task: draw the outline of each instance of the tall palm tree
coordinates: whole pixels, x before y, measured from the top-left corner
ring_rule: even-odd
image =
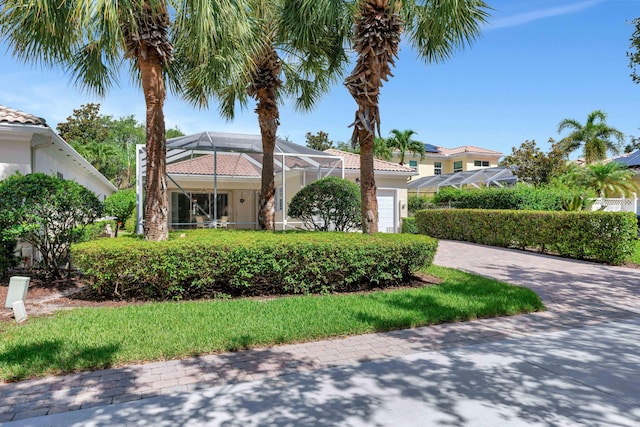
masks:
[[[573,131],[559,142],[563,148],[567,153],[571,153],[582,146],[584,159],[587,164],[605,160],[609,151],[616,155],[619,154],[621,144],[623,143],[624,137],[623,133],[616,129],[606,124],[606,113],[600,110],[595,110],[588,115],[586,123],[584,125],[573,119],[565,119],[560,122],[558,126],[558,134],[567,129],[572,129]],[[611,138],[615,138],[618,142],[614,143]]]
[[[412,130],[407,130],[401,131],[394,129],[390,131],[391,135],[387,140],[388,146],[399,151],[400,160],[399,164],[404,166],[405,157],[407,153],[419,156],[422,161],[425,151],[424,144],[411,138],[416,132]]]
[[[254,39],[260,45],[253,53],[253,65],[240,73],[226,66],[226,58],[209,57],[200,63],[191,64],[191,82],[188,92],[188,99],[201,106],[207,106],[210,98],[217,98],[220,102],[220,110],[223,116],[232,119],[238,104],[243,108],[247,106],[251,97],[256,103],[256,111],[262,139],[263,159],[258,221],[261,229],[273,230],[275,226],[274,152],[279,121],[279,105],[285,97],[294,98],[296,110],[310,110],[319,98],[343,72],[347,57],[344,48],[349,32],[348,14],[343,3],[335,0],[318,0],[302,8],[299,0],[249,0],[250,23]]]
[[[0,36],[5,39],[16,57],[25,62],[40,62],[49,66],[60,66],[68,70],[78,85],[103,97],[116,80],[125,59],[130,59],[132,77],[141,84],[146,104],[146,132],[147,164],[145,195],[144,233],[147,240],[164,240],[168,237],[167,219],[168,207],[166,189],[166,148],[165,125],[163,108],[166,95],[165,78],[169,77],[170,87],[180,91],[182,82],[180,69],[172,61],[175,47],[184,55],[202,58],[211,55],[223,55],[230,50],[236,52],[235,58],[240,58],[239,53],[246,52],[249,39],[242,1],[229,2],[220,0],[208,2],[204,8],[200,3],[183,0],[171,1],[174,9],[170,15],[168,8],[168,0],[127,0],[115,2],[103,0],[2,0],[0,4]],[[175,18],[170,35],[170,16]]]
[[[633,179],[635,172],[627,167],[616,162],[591,164],[575,169],[571,178],[571,181],[578,185],[595,191],[598,197],[602,198],[607,197],[617,197],[621,195],[627,197],[632,193],[638,191],[637,186]]]
[[[353,125],[352,142],[360,144],[362,216],[363,233],[376,233],[378,219],[375,180],[373,166],[373,146],[375,134],[380,132],[379,96],[382,84],[392,76],[391,69],[395,64],[402,34],[406,31],[412,46],[419,57],[427,63],[438,62],[448,59],[457,48],[467,45],[479,35],[481,24],[487,21],[489,6],[482,0],[354,0],[355,5],[353,42],[357,58],[355,67],[344,83],[358,106]]]

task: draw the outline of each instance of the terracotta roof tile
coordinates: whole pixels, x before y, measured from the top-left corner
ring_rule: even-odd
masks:
[[[218,153],[216,169],[219,176],[261,177],[261,168],[253,163],[242,154],[238,153]],[[214,175],[214,155],[205,155],[199,157],[182,161],[167,165],[167,172],[173,174]]]
[[[0,106],[0,123],[23,124],[29,124],[47,126],[46,121],[42,118],[37,117],[33,115],[17,110],[4,106]]]
[[[352,169],[360,170],[360,156],[357,154],[333,149],[329,149],[324,151],[329,154],[342,157],[344,160],[344,165],[345,169]],[[410,173],[415,173],[412,168],[395,163],[376,159],[374,159],[374,170],[377,171],[397,172]]]

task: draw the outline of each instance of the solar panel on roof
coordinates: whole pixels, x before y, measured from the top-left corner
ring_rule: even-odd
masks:
[[[439,153],[440,151],[438,148],[431,144],[425,143],[424,144],[425,152],[430,153]]]
[[[627,166],[628,167],[633,167],[640,166],[640,150],[637,151],[627,156],[614,159],[613,161]]]

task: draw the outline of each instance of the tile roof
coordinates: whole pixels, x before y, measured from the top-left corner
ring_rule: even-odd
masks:
[[[244,155],[240,153],[218,153],[216,169],[219,176],[261,177],[261,168],[253,163]],[[209,175],[214,176],[214,154],[201,156],[196,158],[181,161],[167,165],[167,173],[176,174]]]
[[[502,155],[503,153],[496,151],[474,146],[463,146],[451,149],[443,147],[436,147],[442,154],[447,155],[451,155],[465,153],[485,154],[496,155]]]
[[[358,170],[360,169],[360,156],[357,154],[334,149],[329,149],[324,151],[329,154],[342,157],[344,160],[344,165],[345,169]],[[416,173],[412,168],[395,163],[376,159],[374,159],[374,170],[377,171],[393,172]]]
[[[37,117],[33,115],[17,110],[4,106],[0,105],[0,123],[21,124],[29,124],[47,126],[46,121],[42,118]]]

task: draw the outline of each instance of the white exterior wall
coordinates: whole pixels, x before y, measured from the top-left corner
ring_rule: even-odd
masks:
[[[27,174],[31,172],[31,162],[30,139],[29,135],[23,135],[19,134],[13,135],[5,133],[0,131],[0,180],[3,180],[18,171],[23,174]]]

